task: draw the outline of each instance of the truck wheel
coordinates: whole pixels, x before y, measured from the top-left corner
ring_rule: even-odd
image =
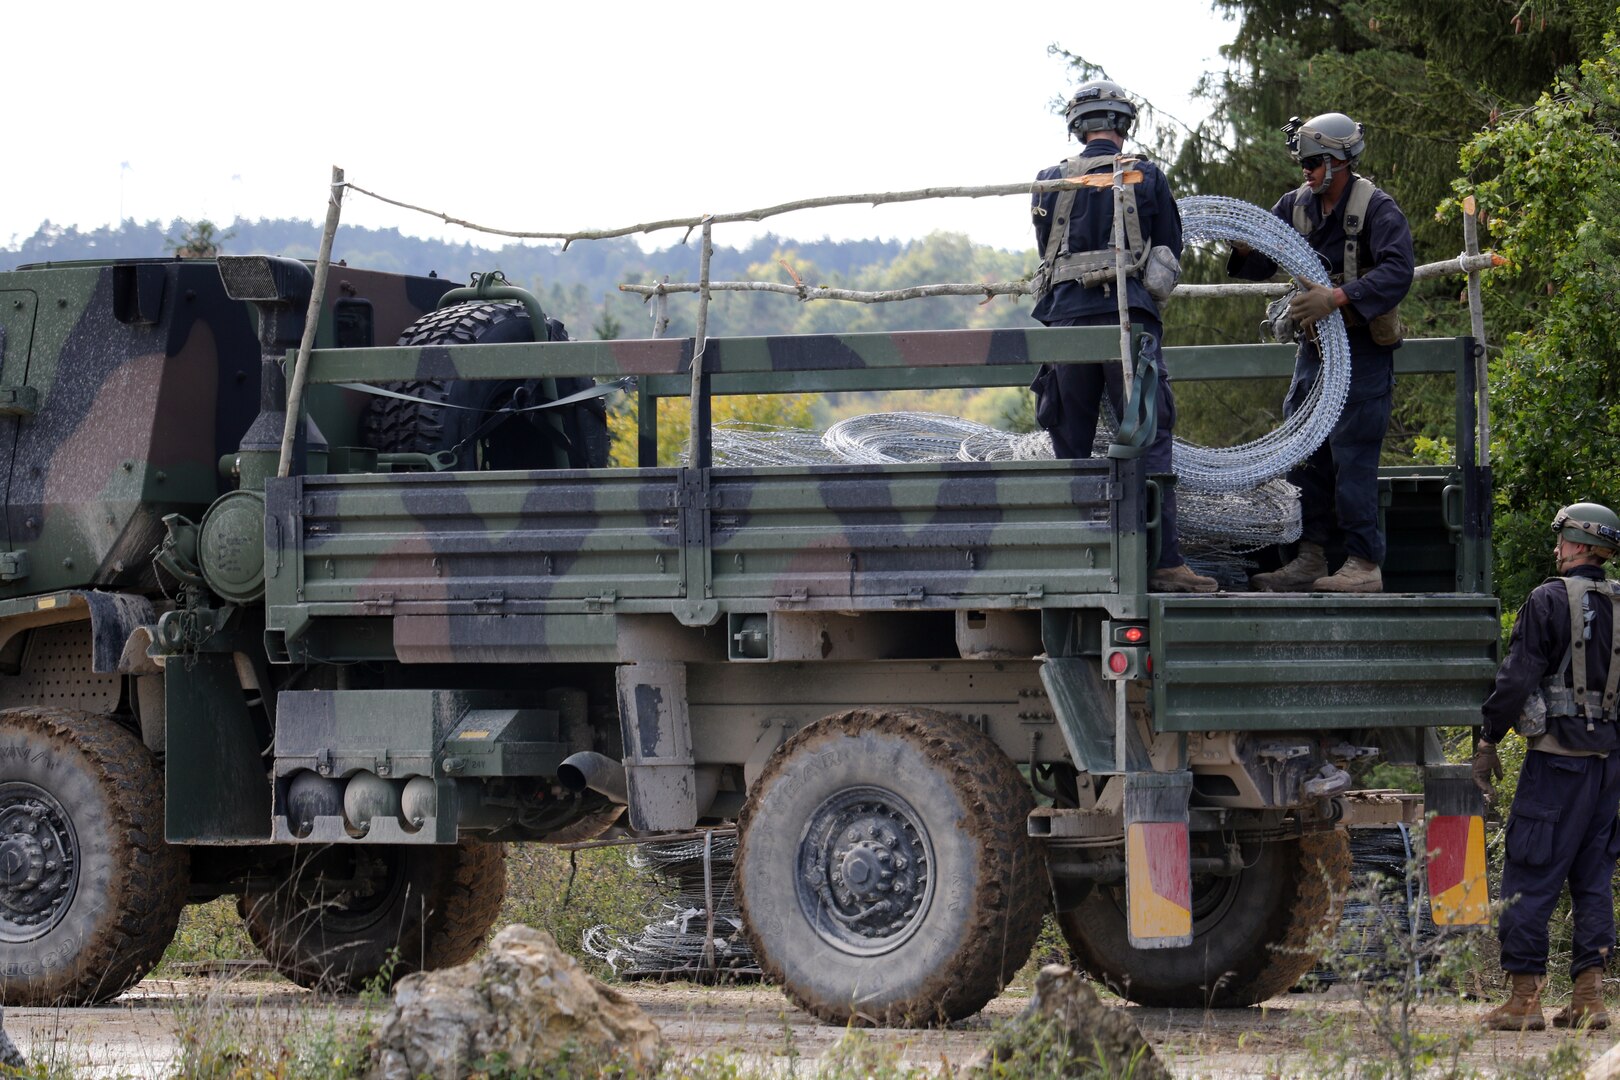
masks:
[[[735,876],[747,939],[763,970],[801,1007],[830,1024],[914,1025],[952,1021],[972,1015],[1000,992],[1030,954],[1046,903],[1043,862],[1027,834],[1026,818],[1033,805],[1030,789],[1010,760],[984,734],[954,718],[920,710],[860,709],[827,717],[805,728],[778,749],[751,790],[741,816]]]
[[[1077,906],[1059,915],[1059,925],[1078,965],[1130,1001],[1157,1007],[1239,1007],[1257,1004],[1289,989],[1316,963],[1311,938],[1333,916],[1349,883],[1351,864],[1347,835],[1342,830],[1261,844],[1256,860],[1234,877],[1195,877],[1193,885],[1194,942],[1180,949],[1136,950],[1128,944],[1123,887],[1097,887]]]
[[[482,944],[505,895],[504,845],[466,842],[453,846],[340,845],[298,858],[295,873],[272,889],[245,892],[238,905],[250,937],[277,971],[304,987],[356,992],[383,975],[388,983],[411,972],[441,969],[468,960]]]
[[[520,386],[527,388],[535,405],[587,389],[593,384],[588,378],[563,378],[551,380],[459,381],[432,379],[389,384],[389,388],[433,404],[378,397],[372,400],[364,422],[368,444],[379,451],[431,453],[454,448],[488,418],[488,412],[505,406]],[[558,410],[526,414],[506,420],[479,441],[477,466],[471,465],[471,448],[463,448],[463,467],[491,469],[590,468],[607,465],[609,446],[604,399],[594,399]],[[533,342],[530,317],[521,304],[471,301],[430,312],[407,327],[397,343],[404,346]],[[560,321],[547,319],[551,340],[569,340]]]
[[[174,934],[189,888],[188,852],[164,843],[163,780],[155,761],[139,739],[107,716],[26,706],[0,711],[0,988],[5,1005],[82,1005],[111,999],[139,981],[157,964]]]

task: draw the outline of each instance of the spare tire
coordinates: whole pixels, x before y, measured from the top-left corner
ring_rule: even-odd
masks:
[[[522,390],[530,406],[552,401],[590,388],[595,383],[587,377],[489,381],[426,379],[389,384],[387,388],[420,400],[413,401],[378,397],[369,405],[364,424],[366,443],[379,451],[429,453],[456,449],[464,469],[600,468],[608,463],[609,441],[604,401],[599,398],[556,409],[526,412],[505,420],[476,440],[476,445],[462,446],[492,413],[506,406]],[[405,329],[396,344],[403,346],[423,346],[528,342],[536,340],[528,310],[520,303],[470,301],[427,313]],[[568,337],[562,322],[548,318],[541,340],[566,341]]]

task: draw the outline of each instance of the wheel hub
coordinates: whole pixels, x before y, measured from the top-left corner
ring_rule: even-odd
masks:
[[[848,954],[879,955],[897,947],[915,932],[932,896],[932,847],[920,817],[904,798],[876,787],[846,790],[825,801],[812,815],[800,844],[798,893],[802,909],[823,938]]]
[[[69,817],[52,796],[31,784],[13,783],[0,786],[0,941],[27,941],[42,935],[58,923],[67,910],[76,882],[76,844]]]

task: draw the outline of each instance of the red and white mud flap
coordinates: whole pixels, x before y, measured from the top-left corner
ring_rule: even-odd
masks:
[[[1484,822],[1485,805],[1483,794],[1474,782],[1470,765],[1428,766],[1425,775],[1424,803],[1427,822],[1426,840],[1427,872],[1431,912],[1437,927],[1487,926],[1490,918],[1486,864]]]
[[[1184,947],[1192,944],[1190,847],[1188,805],[1193,782],[1190,770],[1170,773],[1136,772],[1125,774],[1124,805],[1128,940],[1134,948],[1145,949]]]

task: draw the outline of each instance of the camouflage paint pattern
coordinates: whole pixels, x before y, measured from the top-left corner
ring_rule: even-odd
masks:
[[[0,598],[77,587],[157,592],[149,555],[163,533],[161,517],[171,511],[195,520],[232,485],[218,473],[219,458],[234,451],[258,409],[259,353],[251,307],[226,298],[213,261],[168,259],[30,266],[0,276],[0,411],[21,392],[32,400],[0,418],[0,484],[5,485],[4,550],[26,552],[28,576],[0,583]],[[370,307],[373,336],[388,342],[453,283],[339,269],[323,309],[323,342],[333,344],[333,311],[341,305]],[[341,434],[352,434],[365,396],[329,387],[312,396],[312,410]]]

